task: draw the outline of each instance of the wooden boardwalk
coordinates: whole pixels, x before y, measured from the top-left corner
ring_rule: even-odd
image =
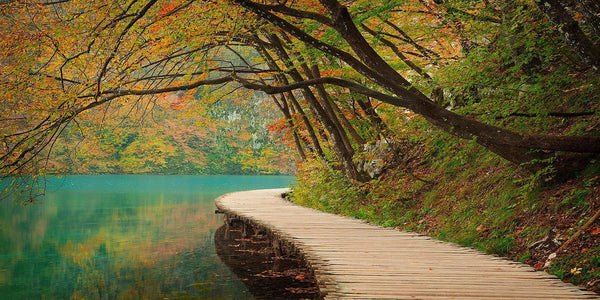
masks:
[[[355,219],[326,213],[292,204],[280,197],[288,189],[273,189],[241,192],[226,194],[215,200],[218,209],[231,216],[236,216],[267,228],[279,237],[294,244],[314,270],[319,286],[326,299],[600,299],[597,294],[581,290],[573,285],[564,283],[555,277],[543,272],[537,272],[527,265],[513,262],[454,244],[441,242],[418,234],[380,227]]]

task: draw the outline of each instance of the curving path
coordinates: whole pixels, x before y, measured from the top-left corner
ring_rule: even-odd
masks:
[[[280,197],[288,189],[271,189],[240,192],[223,195],[215,200],[218,209],[230,216],[235,216],[265,227],[281,238],[294,244],[314,270],[320,288],[326,299],[600,299],[598,295],[578,288],[544,272],[537,272],[527,265],[513,262],[454,244],[442,242],[418,234],[380,227],[352,218],[325,213],[293,204]]]

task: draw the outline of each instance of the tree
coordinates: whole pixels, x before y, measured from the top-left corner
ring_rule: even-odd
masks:
[[[581,57],[583,61],[595,70],[598,71],[600,67],[600,48],[594,44],[586,35],[580,27],[578,22],[574,20],[567,10],[562,2],[557,0],[541,0],[536,2],[541,11],[545,13],[552,22],[558,26],[558,30],[562,35],[566,43]],[[592,11],[589,15],[597,17],[598,9],[598,4],[594,4],[590,0],[590,3],[582,3],[583,6],[588,6],[588,9]],[[590,23],[596,31],[596,22],[590,21]]]
[[[526,153],[532,149],[574,152],[588,152],[597,153],[600,149],[600,139],[596,137],[556,136],[532,135],[514,132],[499,127],[493,126],[456,114],[436,104],[419,90],[411,86],[410,82],[395,71],[368,43],[355,25],[346,7],[333,0],[320,2],[328,11],[331,17],[323,15],[314,15],[295,10],[288,14],[317,20],[321,23],[335,29],[356,54],[357,58],[347,52],[316,39],[270,11],[285,12],[289,9],[280,5],[268,6],[249,1],[240,0],[235,2],[245,7],[280,28],[288,32],[298,39],[325,53],[338,58],[395,96],[381,94],[374,97],[391,104],[407,108],[425,117],[432,123],[440,128],[457,136],[468,139],[476,138],[477,142],[509,160],[519,163],[525,162],[534,158]],[[366,94],[373,91],[363,87],[356,87],[349,83],[342,82],[333,78],[316,81],[332,83],[354,88],[359,92]],[[280,91],[284,88],[279,88],[275,91]],[[315,84],[315,81],[306,83]]]

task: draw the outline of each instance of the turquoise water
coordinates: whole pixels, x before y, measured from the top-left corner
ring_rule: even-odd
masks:
[[[0,203],[0,299],[252,299],[244,285],[221,263],[215,252],[213,238],[214,232],[222,223],[222,216],[214,214],[214,199],[224,193],[242,190],[287,187],[294,177],[266,176],[69,176],[61,178],[49,178],[46,195],[41,204],[30,207],[17,206],[7,201]]]

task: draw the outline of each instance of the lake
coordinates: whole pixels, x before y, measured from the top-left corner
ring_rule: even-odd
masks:
[[[41,204],[23,208],[7,201],[0,203],[0,294],[2,299],[246,299],[253,299],[245,287],[220,260],[216,253],[213,238],[215,232],[223,223],[222,215],[215,215],[214,199],[225,193],[242,190],[285,187],[291,184],[293,177],[276,176],[73,176],[48,178],[47,193]]]

